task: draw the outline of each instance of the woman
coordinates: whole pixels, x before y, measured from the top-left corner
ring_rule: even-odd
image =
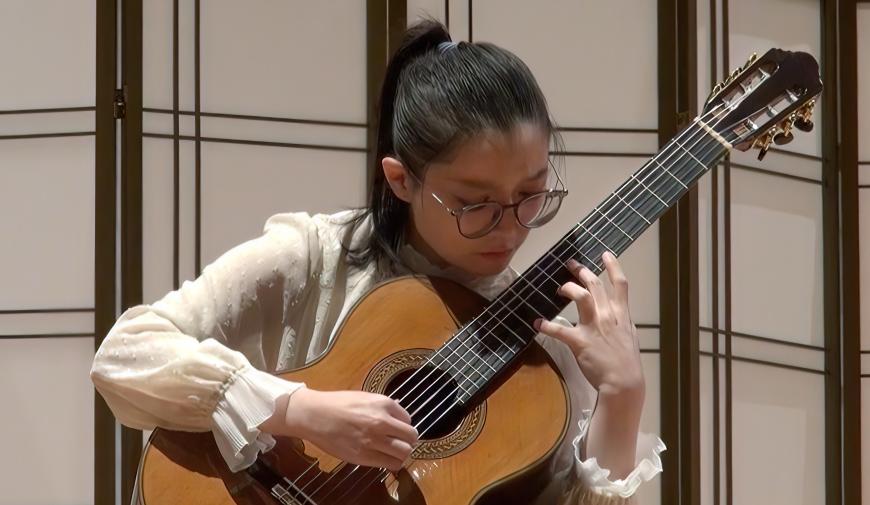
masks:
[[[233,248],[204,269],[201,276],[153,304],[132,307],[119,318],[95,356],[91,378],[121,423],[134,427],[213,432],[218,447],[232,471],[243,469],[275,443],[271,435],[297,436],[350,463],[397,470],[409,456],[419,436],[407,411],[387,396],[357,391],[317,391],[266,373],[300,367],[326,350],[348,309],[375,284],[395,275],[418,273],[448,277],[492,299],[518,275],[508,264],[532,228],[550,221],[565,193],[548,156],[550,141],[559,142],[542,93],[527,67],[512,53],[488,43],[452,43],[442,24],[424,20],[408,30],[401,46],[388,65],[380,100],[376,166],[369,207],[330,215],[278,214],[268,219],[263,236]],[[538,340],[556,362],[569,387],[573,412],[572,431],[554,459],[551,483],[539,493],[537,503],[626,503],[640,485],[662,470],[658,455],[665,447],[656,436],[637,436],[645,389],[635,329],[629,317],[626,280],[614,256],[602,258],[615,289],[608,294],[598,277],[576,264],[566,265],[578,279],[559,288],[559,294],[576,302],[582,322],[576,326],[537,320]]]

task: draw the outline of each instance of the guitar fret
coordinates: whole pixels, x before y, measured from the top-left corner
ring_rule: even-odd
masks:
[[[637,210],[630,204],[623,199],[621,195],[617,192],[613,194],[624,204],[632,211],[636,214],[648,225],[652,224],[644,215]]]
[[[674,143],[678,146],[684,151],[706,171],[707,167],[701,162],[687,149],[681,144],[675,140],[674,139]]]
[[[635,174],[634,174],[630,177],[633,179],[637,182],[657,199],[666,207],[668,207],[668,204],[663,200],[653,191],[648,187],[641,181],[637,179]]]
[[[670,176],[680,184],[684,189],[688,189],[688,185],[687,187],[679,178],[674,175],[663,165],[657,161],[655,161],[656,164],[660,167],[661,167],[664,172]]]
[[[605,243],[596,235],[592,232],[588,230],[585,226],[581,225],[581,228],[585,229],[585,230],[609,252],[613,253],[614,254],[610,247]]]
[[[624,235],[632,242],[636,239],[625,231],[605,213],[601,211],[598,207],[593,208],[593,212],[597,212],[600,214],[608,221],[612,224]]]
[[[575,278],[565,267],[565,262],[574,257],[597,275],[604,271],[600,258],[602,251],[618,255],[639,238],[706,169],[705,160],[714,160],[726,152],[720,142],[706,134],[698,141],[697,132],[706,133],[694,122],[678,139],[689,139],[684,143],[673,140],[621,185],[533,264],[502,293],[492,300],[484,312],[451,339],[439,352],[444,362],[453,361],[469,376],[460,383],[462,391],[459,396],[464,400],[471,398],[504,369],[539,334],[530,323],[536,318],[550,319],[562,311],[570,301],[554,292],[549,294],[550,286],[558,287]],[[710,151],[710,143],[716,146]]]

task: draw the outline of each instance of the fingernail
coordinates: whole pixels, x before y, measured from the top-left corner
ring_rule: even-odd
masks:
[[[580,266],[580,263],[576,260],[572,258],[567,261],[567,266],[572,269],[577,268]]]
[[[533,320],[533,327],[537,330],[539,331],[540,330],[541,322],[542,321],[540,318]]]

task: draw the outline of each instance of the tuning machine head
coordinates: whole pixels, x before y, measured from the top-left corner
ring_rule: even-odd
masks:
[[[777,133],[777,128],[775,125],[762,135],[757,138],[753,144],[753,147],[759,148],[759,152],[757,158],[760,162],[765,157]]]
[[[794,140],[794,136],[792,132],[797,116],[796,114],[792,114],[780,125],[781,131],[775,134],[773,138],[774,143],[778,145],[785,145]]]
[[[813,130],[814,125],[810,118],[812,115],[815,103],[815,99],[809,102],[796,113],[796,118],[794,121],[794,127],[805,132],[809,132]]]

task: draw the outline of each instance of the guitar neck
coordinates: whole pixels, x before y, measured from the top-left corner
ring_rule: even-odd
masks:
[[[619,257],[645,230],[671,207],[713,166],[728,153],[730,145],[697,119],[687,127],[580,221],[506,289],[491,302],[481,314],[458,331],[433,357],[434,364],[451,372],[458,386],[459,402],[465,404],[486,390],[530,343],[538,332],[531,325],[539,316],[550,320],[564,310],[569,301],[556,294],[556,288],[574,278],[563,265],[571,258],[598,274],[603,271],[602,254],[608,251]]]

